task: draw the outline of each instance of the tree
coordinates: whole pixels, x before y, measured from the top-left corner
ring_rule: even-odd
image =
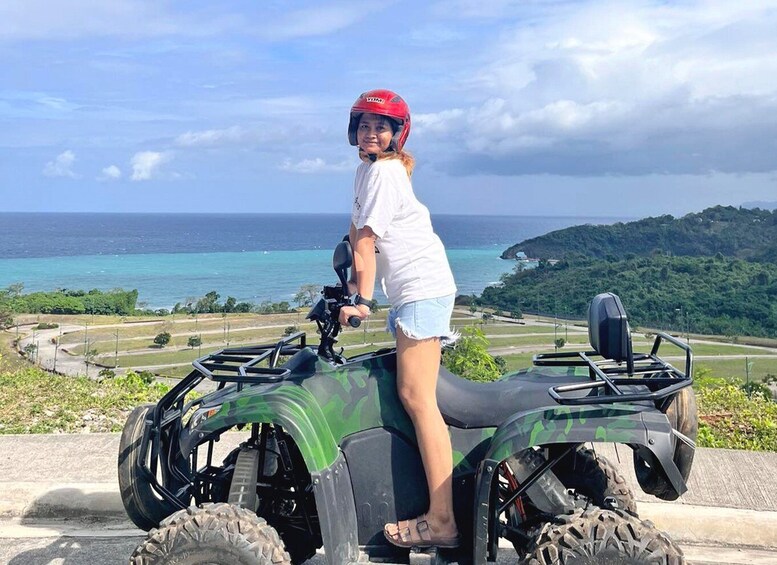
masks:
[[[300,329],[295,325],[290,325],[292,326],[287,326],[284,330],[284,336],[289,336],[297,332]]]
[[[94,360],[98,353],[97,349],[93,348],[86,350],[84,356],[85,364],[88,366],[93,363]]]
[[[4,330],[11,327],[14,323],[13,314],[7,306],[0,304],[0,330]]]
[[[211,313],[218,312],[222,310],[218,305],[218,300],[221,296],[215,291],[210,291],[202,298],[198,300],[194,309],[199,313]]]
[[[490,313],[486,312],[485,311],[482,315],[482,319],[484,324],[486,324],[495,317],[494,316],[494,315]]]
[[[6,288],[6,292],[7,292],[10,298],[16,298],[21,296],[24,287],[24,283],[18,282],[20,283],[15,283],[10,285]]]
[[[314,303],[320,292],[319,286],[314,284],[306,284],[301,286],[298,292],[294,296],[293,301],[297,304],[298,308],[304,306],[309,306]]]
[[[565,339],[563,338],[556,338],[554,342],[555,348],[557,352],[559,348],[563,348],[566,343]]]
[[[190,336],[188,339],[187,344],[190,348],[194,349],[193,348],[201,346],[202,342],[201,337],[197,335],[198,336]]]
[[[158,334],[154,339],[153,342],[161,347],[165,346],[170,342],[171,338],[171,333],[165,331]]]
[[[513,309],[510,314],[513,319],[522,319],[523,317],[521,310]]]
[[[230,296],[229,296],[225,302],[224,307],[224,311],[228,313],[231,313],[235,311],[235,309],[237,302],[235,298]]]

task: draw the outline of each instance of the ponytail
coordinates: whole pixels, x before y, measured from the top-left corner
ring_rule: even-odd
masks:
[[[377,160],[398,159],[404,167],[409,177],[411,177],[415,166],[415,159],[410,153],[404,150],[399,152],[391,151],[383,152],[378,155],[371,155],[364,152],[363,150],[359,149],[359,156],[361,160],[373,162]]]

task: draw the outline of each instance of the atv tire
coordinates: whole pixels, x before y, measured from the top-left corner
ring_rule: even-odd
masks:
[[[676,500],[679,496],[672,486],[668,478],[655,458],[651,453],[643,451],[634,451],[634,465],[636,477],[643,491],[664,500]],[[666,415],[673,428],[696,443],[698,432],[698,423],[696,397],[691,386],[680,389],[667,410]],[[677,437],[673,437],[674,444],[673,461],[678,468],[683,478],[687,482],[692,466],[695,449]]]
[[[141,442],[143,437],[146,417],[150,411],[154,408],[155,404],[145,404],[135,408],[130,414],[126,422],[121,436],[118,460],[118,478],[121,496],[126,512],[134,524],[139,528],[147,531],[158,526],[162,520],[177,510],[175,506],[157,496],[148,481],[137,473]]]
[[[520,561],[521,565],[681,565],[685,563],[682,551],[678,546],[649,522],[640,520],[620,510],[604,510],[598,508],[557,518],[561,524],[546,526],[537,538],[524,559]]]
[[[554,467],[554,472],[565,486],[590,499],[593,504],[605,509],[611,509],[605,500],[612,497],[617,502],[617,508],[637,517],[637,506],[634,494],[624,477],[608,459],[595,453],[591,448],[581,448],[565,458]]]
[[[232,565],[290,565],[291,561],[277,532],[263,519],[246,509],[224,503],[216,503],[180,510],[163,521],[159,529],[152,530],[142,544],[138,546],[130,558],[130,565],[199,565],[228,563]]]

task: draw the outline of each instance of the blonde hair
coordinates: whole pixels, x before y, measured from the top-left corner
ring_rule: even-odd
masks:
[[[392,151],[381,152],[376,156],[372,156],[366,153],[360,148],[359,151],[359,155],[360,159],[366,162],[369,161],[395,159],[400,160],[403,166],[404,166],[409,177],[411,177],[415,166],[415,159],[410,153],[404,150],[398,152]]]

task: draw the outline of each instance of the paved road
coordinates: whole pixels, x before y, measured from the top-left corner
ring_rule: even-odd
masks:
[[[134,549],[142,539],[142,534],[125,523],[113,522],[85,524],[71,523],[28,523],[23,525],[15,521],[0,521],[0,565],[113,565],[126,562]],[[683,549],[690,565],[741,565],[745,564],[764,565],[777,563],[777,550],[773,551],[731,547],[694,546],[684,545]],[[511,549],[501,549],[498,564],[516,563],[516,555]],[[325,557],[319,554],[304,565],[326,565]]]

